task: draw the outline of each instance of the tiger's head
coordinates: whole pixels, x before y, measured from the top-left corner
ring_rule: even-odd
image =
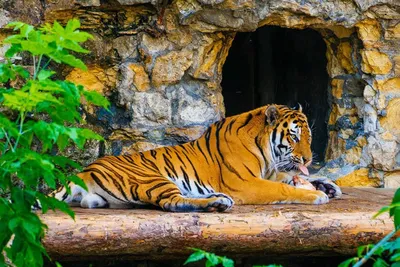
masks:
[[[286,106],[276,105],[269,105],[265,111],[267,128],[268,126],[269,142],[271,150],[273,168],[279,171],[299,170],[308,175],[307,166],[311,165],[312,159],[311,142],[312,138],[310,128],[308,124],[307,118],[302,111],[302,107],[298,104],[298,108],[291,109]]]

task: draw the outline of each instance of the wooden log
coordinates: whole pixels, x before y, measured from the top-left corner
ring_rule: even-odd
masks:
[[[370,218],[382,207],[390,203],[395,190],[366,188],[345,188],[342,199],[332,200],[329,204],[320,206],[304,205],[261,205],[235,206],[232,211],[223,213],[169,213],[157,210],[134,209],[124,210],[74,208],[76,215],[75,221],[60,212],[41,215],[42,220],[48,225],[49,229],[43,242],[48,252],[54,259],[63,260],[121,256],[132,259],[163,259],[182,258],[191,253],[188,247],[200,248],[224,255],[257,255],[301,253],[313,253],[318,252],[323,255],[335,253],[354,255],[356,246],[376,242],[393,229],[393,222],[386,214],[374,220]]]

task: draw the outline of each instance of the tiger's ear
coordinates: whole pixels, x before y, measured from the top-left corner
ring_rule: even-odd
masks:
[[[291,109],[294,110],[299,110],[297,111],[302,112],[302,107],[300,103],[298,103]]]
[[[278,110],[276,106],[274,105],[269,105],[265,112],[266,118],[267,123],[270,125],[274,125],[277,120],[278,119],[280,115]]]

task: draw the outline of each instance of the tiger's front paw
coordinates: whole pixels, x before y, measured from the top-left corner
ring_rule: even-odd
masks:
[[[206,197],[210,200],[210,201],[205,209],[205,211],[211,212],[216,211],[221,212],[229,210],[233,207],[234,203],[234,201],[228,196],[224,194],[220,193],[213,193]]]
[[[313,203],[314,204],[318,205],[323,204],[325,204],[329,202],[329,198],[328,195],[321,191],[317,191],[319,190],[315,191],[314,190],[315,197],[316,197]]]
[[[342,194],[342,192],[340,188],[333,182],[327,178],[312,178],[314,179],[309,179],[309,180],[311,183],[316,189],[321,191],[327,194],[329,198],[340,198]]]

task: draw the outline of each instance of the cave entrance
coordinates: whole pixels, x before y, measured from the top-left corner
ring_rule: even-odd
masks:
[[[314,154],[314,161],[319,162],[323,161],[328,138],[327,127],[327,117],[329,109],[328,98],[328,89],[329,77],[327,71],[326,46],[320,34],[312,29],[300,30],[289,29],[272,26],[264,26],[251,33],[237,33],[231,47],[223,69],[222,90],[227,116],[238,114],[270,103],[283,104],[294,107],[298,102],[302,105],[304,113],[308,116],[309,122],[313,135],[312,150]]]

